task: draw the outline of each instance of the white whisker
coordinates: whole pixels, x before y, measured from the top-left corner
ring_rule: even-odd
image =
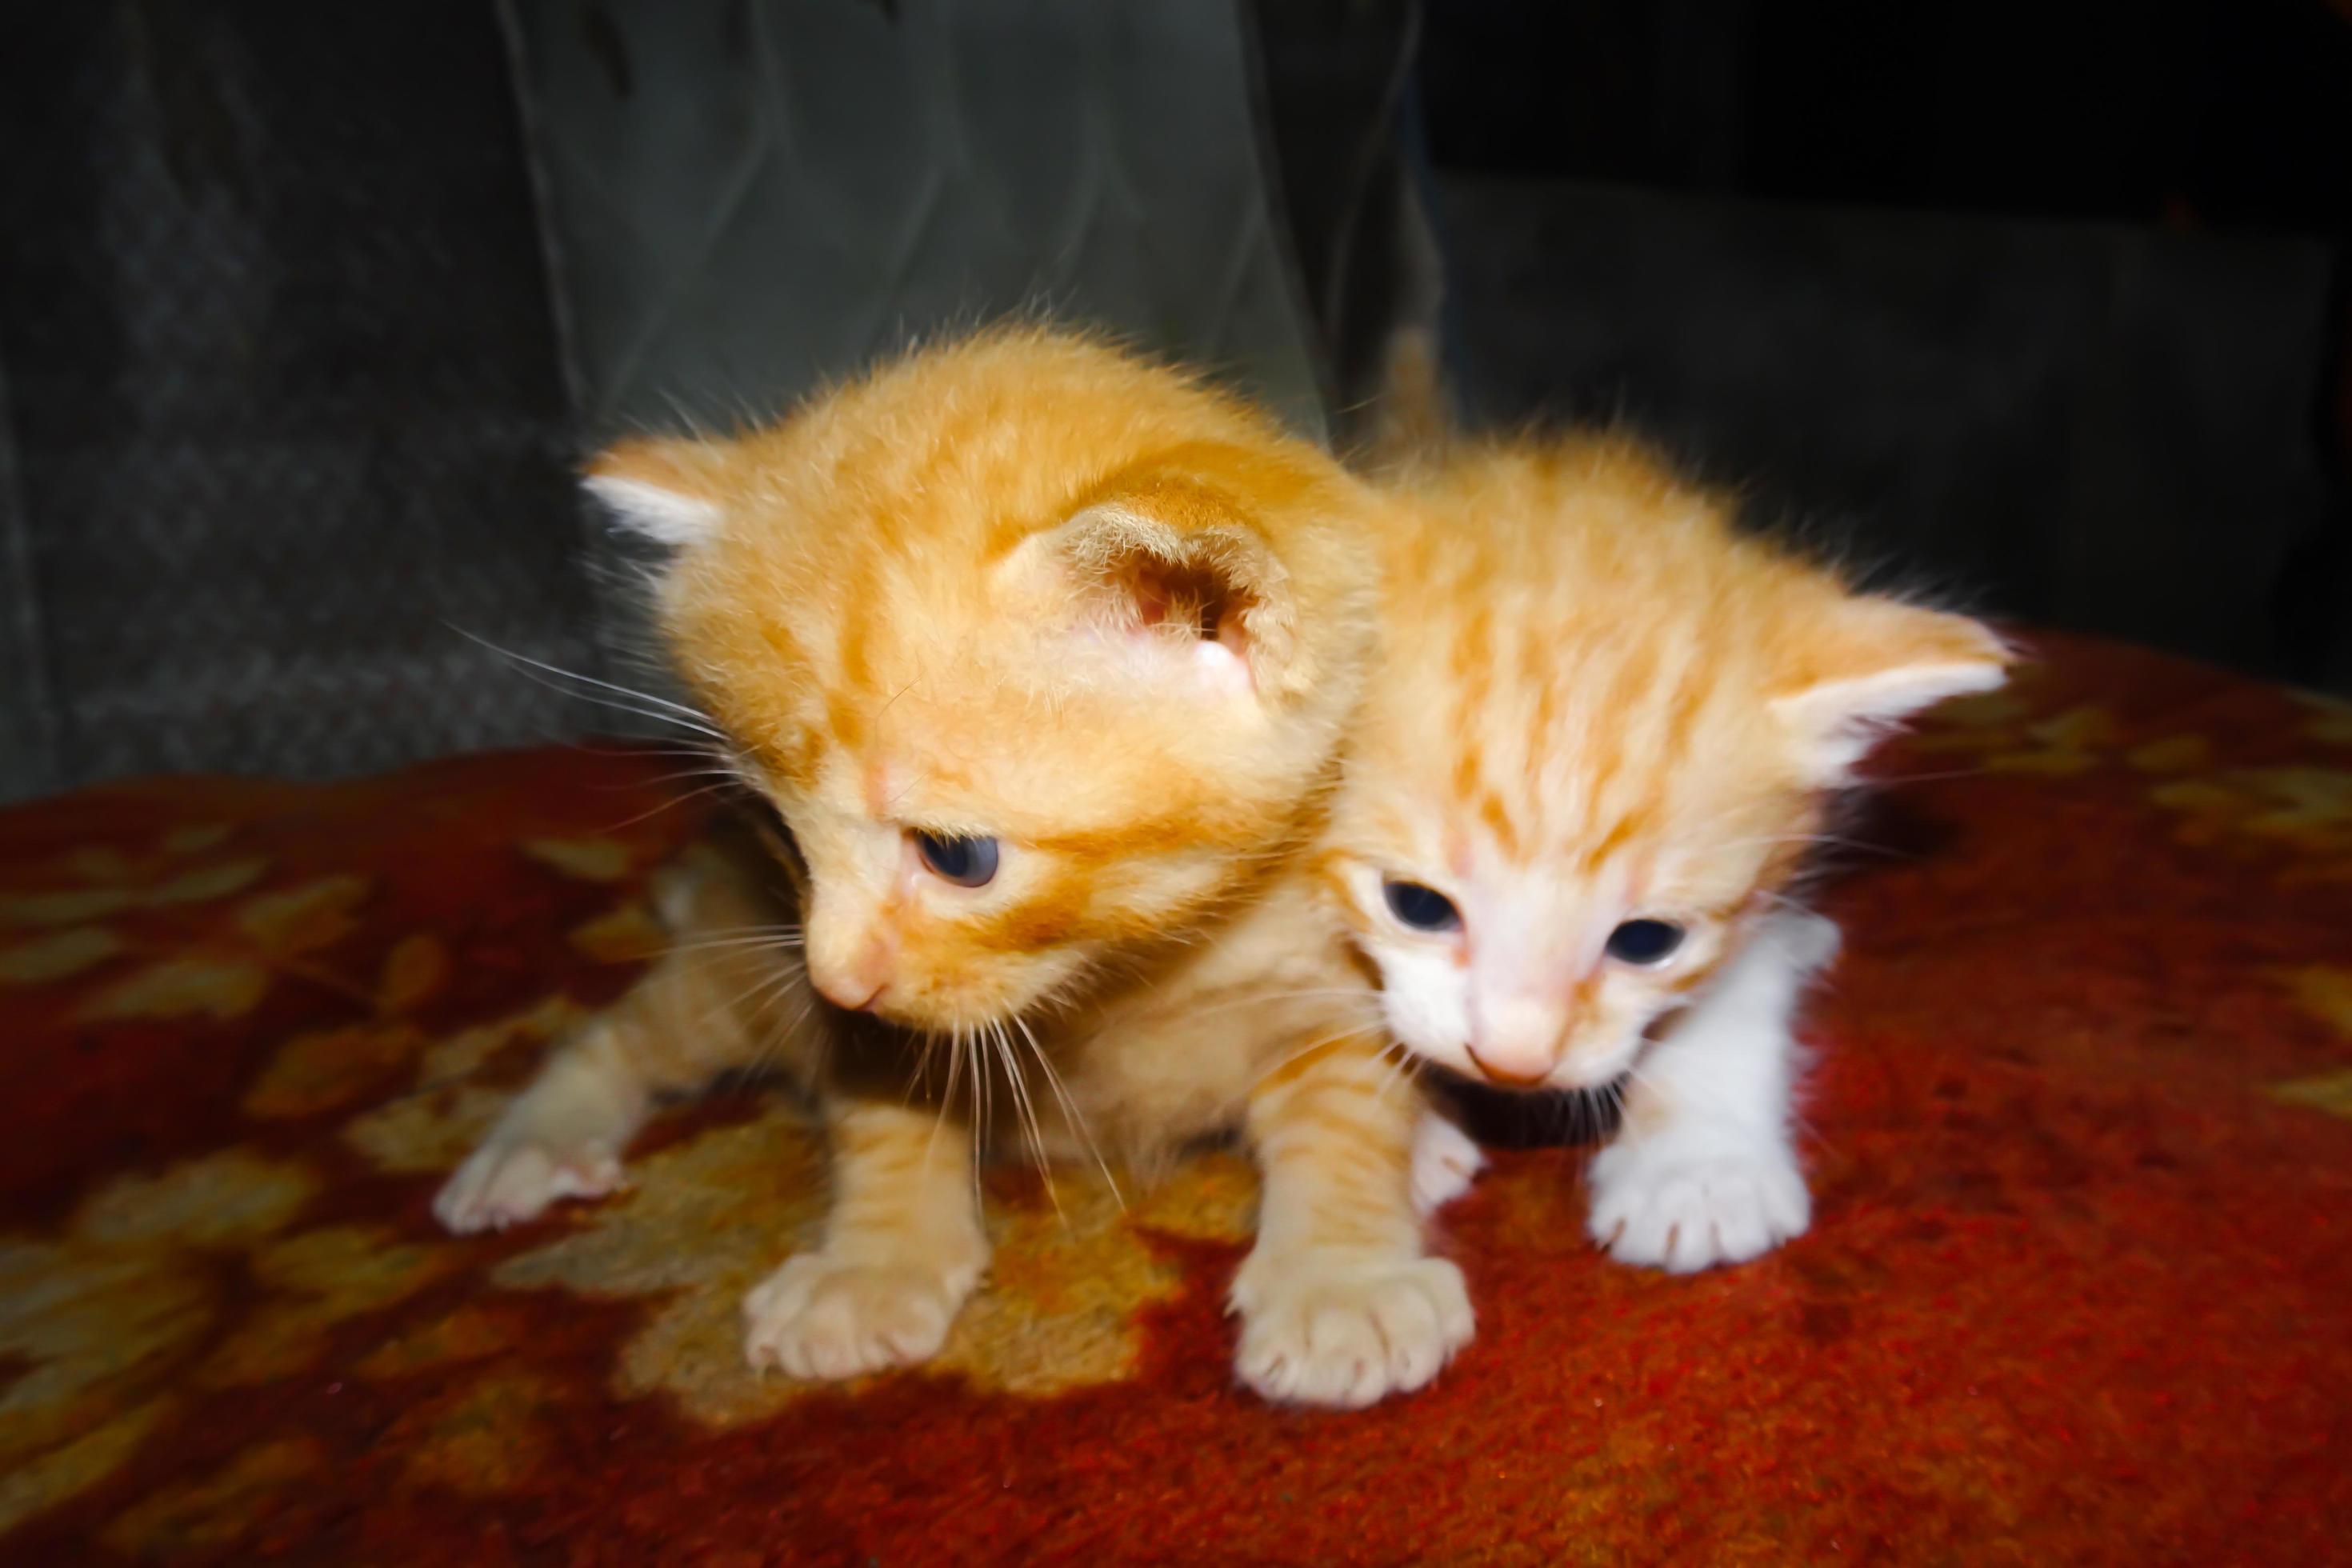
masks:
[[[542,661],[503,647],[452,624],[450,629],[484,648],[520,666],[633,700],[646,706],[638,708],[607,700],[604,705],[653,721],[672,722],[727,744],[728,737],[711,722],[708,715],[681,703]],[[598,700],[585,692],[575,691],[569,693],[584,700]]]
[[[1066,1226],[1067,1219],[1061,1207],[1049,1166],[1049,1162],[1031,1094],[1012,1047],[1009,1032],[1002,1019],[990,1020],[989,1033],[996,1051],[1006,1070],[1019,1116],[1026,1127],[1037,1169],[1058,1219]]]
[[[1412,1080],[1418,1078],[1419,1057],[1398,1042],[1391,1040],[1382,1044],[1380,1055],[1383,1059],[1394,1053],[1397,1059],[1383,1076],[1376,1093],[1376,1099],[1385,1100],[1401,1080]]]
[[[1061,1077],[1025,1019],[1016,1015],[1012,1021],[1018,1027],[1046,1079],[1047,1084],[1061,1106],[1065,1121],[1079,1137],[1123,1213],[1127,1206],[1121,1190],[1084,1116],[1078,1110]]]
[[[978,1041],[959,1024],[957,1030],[960,1049],[969,1048],[971,1055],[971,1071],[979,1110],[973,1120],[973,1195],[976,1207],[983,1205],[985,1197],[982,1166],[987,1133],[992,1131],[992,1098]]]
[[[773,973],[761,976],[728,1001],[705,1011],[694,1026],[697,1030],[706,1029],[719,1016],[738,1013],[748,1005],[755,1010],[765,1004],[770,994],[789,984],[795,977],[797,972],[794,966],[782,965]]]
[[[740,781],[730,781],[708,784],[691,791],[672,793],[659,803],[634,816],[600,827],[597,833],[609,834],[632,826],[697,799],[740,790]]]

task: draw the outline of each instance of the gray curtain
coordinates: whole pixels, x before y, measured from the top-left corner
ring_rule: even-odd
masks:
[[[1318,435],[1324,426],[1315,353],[1287,261],[1261,150],[1245,15],[1237,5],[1192,0],[1052,0],[1023,5],[929,0],[694,0],[625,6],[602,0],[513,0],[509,9],[574,397],[586,430],[727,428],[777,410],[818,384],[929,332],[1027,310],[1107,326],[1141,346],[1205,364]],[[663,682],[617,546],[591,531],[604,644],[616,678],[641,688]],[[614,713],[614,729],[655,729]]]
[[[908,338],[1025,309],[1096,321],[1231,377],[1314,432],[1324,426],[1315,323],[1304,310],[1264,148],[1252,13],[1224,0],[509,0],[492,7],[439,0],[385,7],[100,0],[16,17],[0,61],[0,798],[129,773],[214,769],[307,777],[373,770],[452,750],[544,741],[621,724],[538,664],[607,678],[626,668],[631,608],[568,477],[587,442],[628,426],[714,426],[764,413]]]

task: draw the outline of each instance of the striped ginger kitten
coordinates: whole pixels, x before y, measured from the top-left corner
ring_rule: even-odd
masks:
[[[562,1049],[436,1200],[439,1217],[460,1232],[528,1220],[557,1199],[615,1189],[621,1152],[656,1095],[773,1058],[815,1089],[832,1138],[834,1193],[822,1239],[781,1266],[744,1303],[749,1358],[801,1376],[842,1377],[931,1356],[990,1257],[971,1172],[975,1144],[1022,1137],[1065,1155],[1097,1140],[1131,1160],[1239,1125],[1265,1176],[1256,1246],[1234,1284],[1243,1379],[1269,1396],[1355,1405],[1427,1381],[1471,1332],[1460,1272],[1427,1253],[1408,1191],[1417,1091],[1387,1063],[1366,978],[1316,906],[1307,857],[1370,648],[1376,500],[1327,458],[1227,397],[1078,338],[1013,330],[914,354],[739,439],[629,442],[597,461],[588,484],[625,524],[670,548],[656,597],[666,643],[741,773],[787,832],[721,835],[690,853],[657,890],[679,940],[634,992]]]
[[[1596,1088],[1628,1077],[1620,1131],[1591,1164],[1590,1232],[1620,1260],[1684,1271],[1753,1258],[1807,1228],[1811,1203],[1792,1142],[1793,1013],[1809,974],[1836,951],[1836,928],[1782,898],[1837,791],[1884,729],[1943,698],[1999,685],[2010,654],[1975,621],[1852,591],[1832,574],[1733,531],[1723,500],[1685,484],[1638,446],[1612,437],[1444,447],[1402,472],[1391,488],[1416,518],[1390,563],[1382,621],[1385,662],[1351,752],[1322,863],[1357,943],[1380,969],[1390,1026],[1417,1055],[1489,1083],[1528,1089]]]

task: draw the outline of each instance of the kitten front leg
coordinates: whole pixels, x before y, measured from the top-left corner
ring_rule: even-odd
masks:
[[[724,1070],[749,1065],[772,1041],[775,1054],[795,1056],[799,1042],[777,1029],[755,1036],[752,1020],[729,1006],[729,999],[756,987],[788,1003],[806,990],[792,974],[798,959],[709,953],[684,947],[663,955],[633,989],[558,1046],[536,1079],[510,1103],[480,1147],[461,1164],[436,1197],[433,1213],[453,1233],[467,1234],[528,1222],[562,1199],[602,1197],[625,1185],[620,1157],[661,1096],[698,1089]]]
[[[660,1096],[699,1089],[722,1072],[764,1060],[796,1068],[816,1039],[808,1021],[810,994],[796,952],[744,944],[740,935],[789,913],[717,841],[704,841],[656,875],[652,889],[676,942],[626,993],[556,1047],[538,1076],[509,1106],[484,1142],[456,1171],[434,1200],[434,1215],[450,1232],[467,1234],[529,1222],[562,1199],[603,1197],[626,1184],[620,1158]]]
[[[533,1220],[560,1199],[602,1197],[625,1185],[620,1156],[648,1114],[659,1079],[646,1066],[654,1043],[636,1038],[625,1004],[585,1026],[580,1034],[556,1049],[536,1079],[510,1103],[485,1141],[454,1173],[434,1199],[433,1215],[449,1231],[462,1236]]]
[[[1618,1137],[1591,1163],[1590,1233],[1620,1261],[1685,1272],[1750,1259],[1802,1233],[1811,1222],[1811,1202],[1790,1127],[1798,1054],[1791,1024],[1806,980],[1836,952],[1837,929],[1821,916],[1793,915],[1770,920],[1704,995],[1640,1061]]]
[[[1453,1262],[1427,1255],[1413,1194],[1413,1154],[1423,1100],[1415,1084],[1395,1074],[1373,1042],[1349,1040],[1278,1070],[1252,1095],[1247,1120],[1264,1181],[1256,1245],[1235,1278],[1229,1301],[1243,1321],[1236,1370],[1244,1382],[1269,1399],[1358,1408],[1427,1384],[1472,1335],[1474,1321],[1462,1274]]]
[[[927,1360],[940,1350],[956,1314],[985,1270],[990,1254],[972,1179],[972,1146],[968,1131],[926,1109],[877,1101],[846,1101],[833,1114],[833,1195],[823,1242],[815,1250],[793,1257],[747,1296],[744,1305],[747,1358],[755,1368],[773,1367],[803,1378],[841,1378]]]

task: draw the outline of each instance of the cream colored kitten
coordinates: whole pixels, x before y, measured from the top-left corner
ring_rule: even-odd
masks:
[[[1848,590],[1833,574],[1733,532],[1725,505],[1622,439],[1458,446],[1405,468],[1391,487],[1413,516],[1389,563],[1381,670],[1349,759],[1322,864],[1354,939],[1379,967],[1389,1024],[1416,1054],[1475,1079],[1521,1089],[1591,1089],[1626,1079],[1621,1131],[1591,1166],[1591,1233],[1620,1260],[1684,1271],[1751,1258],[1806,1229],[1811,1210],[1790,1127],[1798,1053],[1790,1025],[1808,977],[1835,952],[1836,929],[1783,897],[1835,794],[1882,730],[1942,698],[1998,685],[2010,654],[1974,621]]]

